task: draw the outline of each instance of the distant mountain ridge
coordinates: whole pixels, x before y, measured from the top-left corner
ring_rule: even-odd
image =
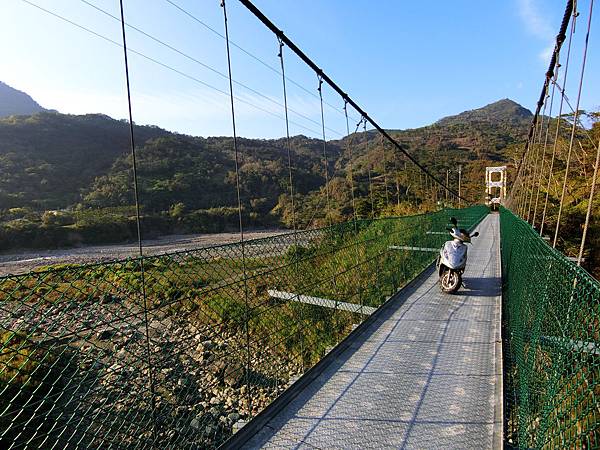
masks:
[[[115,211],[127,211],[133,203],[128,123],[99,114],[71,115],[47,111],[26,94],[1,84],[0,104],[9,116],[0,118],[0,249],[18,235],[23,227],[46,230],[41,218],[45,211],[95,211],[93,220],[101,220],[106,232],[94,235],[97,242],[124,237],[111,232]],[[240,191],[246,219],[256,225],[296,225],[325,224],[325,203],[331,202],[330,216],[337,222],[352,217],[351,172],[355,186],[357,214],[362,217],[382,213],[391,204],[409,203],[413,209],[433,200],[429,195],[417,194],[422,181],[419,171],[409,165],[399,152],[384,144],[375,131],[327,142],[329,189],[325,189],[321,139],[302,136],[292,136],[291,145],[296,212],[291,209],[286,139],[239,139],[240,158]],[[217,231],[236,223],[236,195],[235,159],[231,136],[202,138],[170,132],[155,126],[136,126],[139,192],[145,219],[155,233]],[[445,179],[450,170],[450,185],[456,188],[456,167],[463,166],[463,195],[478,199],[483,191],[482,175],[487,165],[502,165],[511,162],[511,152],[525,139],[532,113],[512,100],[504,99],[481,108],[444,118],[429,126],[405,130],[389,130],[390,134],[418,161],[440,179]],[[231,215],[223,224],[215,220],[225,214]],[[2,244],[2,228],[12,232],[7,234]],[[7,98],[16,99],[8,109]],[[206,225],[197,225],[203,216]],[[370,179],[376,183],[370,192]],[[28,110],[35,113],[18,115]],[[60,229],[66,234],[71,228]]]
[[[40,210],[69,208],[81,203],[98,207],[128,205],[129,139],[126,123],[101,114],[69,115],[48,111],[35,102],[29,95],[0,82],[0,161],[6,170],[0,177],[0,209],[25,206]],[[229,192],[233,162],[230,137],[201,138],[173,133],[155,126],[135,126],[142,178],[149,177],[142,184],[149,209],[166,211],[170,205],[182,201],[191,209],[231,205],[231,199],[222,192]],[[443,118],[430,126],[414,129],[389,131],[416,159],[442,174],[442,166],[488,160],[505,161],[504,149],[524,137],[532,115],[530,111],[510,99],[503,99],[480,108]],[[286,143],[281,139],[240,139],[245,155],[242,171],[249,172],[243,177],[247,198],[260,205],[263,215],[277,205],[279,195],[286,193],[285,185],[276,180],[286,165]],[[375,172],[383,157],[378,136],[374,133],[368,133],[369,147],[352,137],[329,141],[330,179],[347,177],[350,165],[354,164],[357,177],[370,168]],[[292,150],[298,173],[299,192],[319,194],[322,185],[321,146],[318,139],[297,136],[292,139]],[[353,153],[346,154],[347,139],[355,146]],[[272,189],[264,183],[272,179],[278,186]]]
[[[445,117],[437,121],[435,125],[440,125],[444,126],[468,122],[489,122],[516,123],[529,122],[533,115],[531,111],[510,99],[503,99],[498,101],[477,109],[465,111],[459,114]]]
[[[0,118],[15,115],[29,115],[44,111],[48,111],[41,106],[26,93],[13,88],[6,84],[0,81]]]

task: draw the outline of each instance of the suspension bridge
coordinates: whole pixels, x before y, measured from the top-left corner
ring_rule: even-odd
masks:
[[[333,353],[326,357],[331,362],[303,389],[295,389],[293,400],[266,421],[245,444],[245,448],[330,448],[343,447],[366,448],[499,448],[502,444],[502,411],[501,282],[499,259],[499,215],[487,215],[478,228],[481,238],[473,246],[470,256],[471,265],[465,274],[467,289],[460,295],[454,296],[441,293],[437,284],[437,274],[431,267],[382,307]]]
[[[264,239],[246,239],[238,162],[243,152],[236,132],[236,98],[230,48],[226,2],[221,2],[228,73],[229,92],[225,92],[231,111],[240,240],[236,243],[153,255],[144,255],[136,160],[136,138],[132,110],[124,4],[120,1],[121,42],[110,40],[123,49],[128,95],[131,155],[139,256],[105,263],[53,267],[0,278],[0,438],[3,448],[499,448],[598,448],[600,444],[600,284],[582,266],[589,242],[600,150],[579,112],[594,1],[586,12],[579,2],[567,1],[551,60],[519,163],[513,168],[489,168],[503,174],[499,183],[481,174],[481,199],[495,197],[499,212],[461,195],[404,148],[249,0],[234,4],[247,10],[275,36],[280,68],[273,68],[281,78],[288,170],[286,175],[293,219],[291,231]],[[366,139],[368,126],[423,177],[422,194],[435,200],[435,208],[421,214],[398,217],[360,217],[355,204],[361,195],[350,164],[348,175],[352,210],[349,220],[337,223],[330,215],[331,191],[323,93],[327,86],[342,99],[349,155],[361,125]],[[294,202],[295,174],[291,152],[284,55],[288,51],[316,74],[321,117],[324,187],[316,212],[327,225],[299,229]],[[464,287],[455,295],[442,293],[437,285],[436,253],[445,241],[449,217],[456,217],[460,227],[481,232],[470,247]],[[560,252],[560,235],[568,202],[567,181],[575,179],[588,198],[576,258]],[[577,99],[568,118],[562,109],[571,105],[565,90],[576,20],[587,33],[581,57]],[[586,140],[596,152],[592,178],[570,175],[570,167],[587,164],[573,156]],[[26,0],[59,20],[82,26]],[[349,124],[355,113],[360,117],[353,134]],[[373,208],[371,171],[367,194]],[[560,196],[551,195],[554,184],[562,187]],[[553,117],[556,90],[560,113]],[[543,234],[553,226],[554,239]]]

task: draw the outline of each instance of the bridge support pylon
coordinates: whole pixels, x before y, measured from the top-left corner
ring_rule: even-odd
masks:
[[[507,185],[506,166],[498,166],[494,167],[486,167],[486,195],[489,206],[493,209],[497,209],[500,204],[503,204],[506,197],[506,187]]]

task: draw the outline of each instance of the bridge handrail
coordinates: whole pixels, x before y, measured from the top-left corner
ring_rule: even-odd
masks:
[[[340,341],[375,308],[427,266],[435,256],[431,253],[389,250],[391,244],[428,247],[441,246],[446,236],[426,232],[445,229],[449,215],[455,215],[465,228],[480,220],[489,209],[481,206],[458,210],[443,210],[423,215],[344,223],[321,229],[248,241],[244,244],[245,268],[241,266],[242,245],[232,244],[143,258],[148,302],[147,321],[142,307],[140,258],[134,258],[103,264],[72,266],[0,278],[0,441],[43,447],[48,441],[66,447],[78,442],[81,447],[133,446],[212,447],[220,445],[239,425],[258,413]],[[269,290],[325,299],[322,306],[269,297]],[[348,303],[358,304],[363,311],[353,312]],[[342,301],[340,309],[328,307]]]
[[[506,346],[508,357],[506,370],[509,389],[512,393],[512,400],[508,406],[508,437],[521,448],[597,448],[600,444],[600,411],[598,397],[600,389],[600,324],[598,320],[600,312],[600,283],[584,270],[546,243],[530,225],[502,206],[500,210],[504,301],[504,318],[507,325]]]

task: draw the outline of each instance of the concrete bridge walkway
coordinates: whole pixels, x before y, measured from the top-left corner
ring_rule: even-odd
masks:
[[[321,449],[376,448],[418,449],[440,448],[467,449],[501,448],[502,440],[501,292],[499,216],[489,214],[478,227],[480,235],[469,250],[469,260],[464,278],[466,286],[453,296],[440,292],[435,271],[430,269],[388,303],[365,330],[303,390],[247,442],[245,448]]]

